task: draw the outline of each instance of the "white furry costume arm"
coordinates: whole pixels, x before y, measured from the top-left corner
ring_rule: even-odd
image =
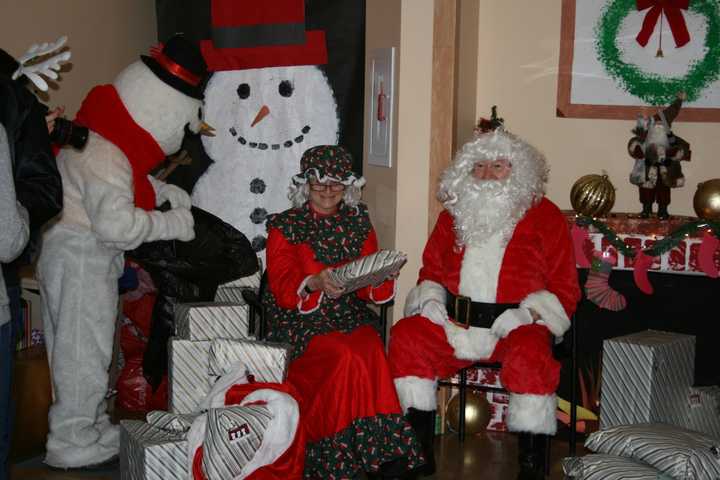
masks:
[[[88,142],[83,160],[80,165],[72,169],[73,180],[80,185],[79,189],[83,194],[82,201],[91,224],[91,228],[101,241],[123,250],[129,250],[137,247],[143,242],[174,239],[187,240],[194,238],[193,219],[188,209],[174,209],[167,212],[148,211],[135,207],[134,200],[132,170],[124,155],[114,146],[93,135],[95,141]],[[88,148],[96,149],[88,153]]]
[[[29,238],[29,219],[27,210],[17,201],[14,186],[14,178],[12,170],[12,160],[10,156],[10,150],[6,132],[2,124],[0,124],[0,224],[2,228],[0,235],[0,262],[5,263],[12,261],[22,252]],[[5,288],[1,284],[0,288]]]
[[[190,197],[184,190],[174,185],[166,183],[148,174],[148,178],[155,192],[157,206],[161,205],[166,201],[170,202],[172,208],[181,208],[190,209],[192,205]]]

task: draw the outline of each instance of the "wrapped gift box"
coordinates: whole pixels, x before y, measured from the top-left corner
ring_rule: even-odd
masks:
[[[720,440],[720,386],[709,386],[705,387],[692,387],[689,392],[688,399],[688,411],[686,428],[703,433],[716,439]]]
[[[504,388],[500,380],[500,372],[499,368],[479,366],[480,367],[468,368],[466,372],[466,380],[468,385],[473,385],[500,389]],[[451,378],[453,383],[460,383],[460,376],[459,372]]]
[[[238,364],[245,368],[248,374],[253,376],[256,382],[273,382],[282,383],[286,378],[292,347],[287,344],[246,340],[231,340],[222,339],[212,341],[209,356],[209,370],[211,374],[220,376],[230,372]]]
[[[169,345],[169,408],[171,412],[187,414],[195,412],[199,404],[207,395],[216,378],[208,373],[210,345],[212,341],[195,341],[171,338]]]
[[[121,427],[120,450],[120,471],[122,480],[185,480],[189,477],[187,455],[188,446],[185,433],[169,431],[139,420],[122,420],[120,423]]]
[[[352,292],[361,288],[371,285],[375,286],[380,284],[391,275],[398,273],[407,260],[405,253],[389,250],[381,250],[372,254],[360,258],[330,271],[330,276],[333,281],[344,288],[346,292]]]
[[[507,393],[495,392],[484,392],[489,404],[490,410],[490,420],[486,428],[487,430],[494,431],[507,431],[506,417],[508,412],[509,396]]]
[[[262,268],[257,272],[250,276],[240,278],[219,286],[216,292],[215,299],[216,302],[221,302],[245,304],[246,303],[242,296],[242,290],[251,289],[257,291],[259,290]]]
[[[245,339],[250,337],[249,326],[248,306],[236,303],[225,303],[204,302],[200,303],[186,303],[178,305],[175,312],[176,335],[180,338],[186,340],[210,340],[222,338],[235,339]]]
[[[262,267],[256,273],[249,276],[243,277],[221,285],[220,288],[251,288],[257,290],[259,289],[262,273]]]
[[[687,393],[694,379],[695,337],[676,333],[648,330],[603,341],[603,348],[601,388],[600,428],[604,429],[617,425],[643,423],[667,423],[683,427],[686,423],[687,401]]]

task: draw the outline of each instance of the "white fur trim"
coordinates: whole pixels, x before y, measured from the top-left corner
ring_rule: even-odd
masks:
[[[243,469],[241,474],[233,480],[241,480],[247,477],[261,467],[274,463],[292,444],[296,434],[299,421],[299,407],[296,401],[289,394],[269,389],[261,389],[250,394],[243,399],[241,405],[246,405],[253,402],[266,401],[265,405],[273,416],[265,432],[262,443],[252,459]]]
[[[373,287],[370,288],[369,297],[372,302],[378,305],[381,305],[389,302],[394,299],[397,293],[397,281],[393,280],[393,290],[391,294],[388,298],[381,300],[375,300],[374,295],[375,288]]]
[[[557,428],[556,414],[557,406],[557,399],[555,394],[542,395],[530,394],[522,394],[510,393],[508,412],[506,422],[509,431],[554,435]]]
[[[540,290],[527,296],[520,304],[521,307],[530,308],[537,312],[540,316],[538,323],[544,324],[556,337],[561,337],[570,327],[570,321],[562,305],[556,295],[546,290]]]
[[[420,313],[424,304],[428,301],[435,300],[445,306],[446,300],[446,292],[444,287],[438,283],[431,280],[425,280],[420,283],[411,289],[407,296],[404,311],[404,316],[406,317],[418,314]]]
[[[399,400],[404,412],[411,407],[421,410],[430,411],[437,409],[437,381],[433,379],[422,378],[415,376],[407,376],[394,379],[395,386]]]
[[[479,246],[471,245],[467,247],[463,256],[460,274],[460,282],[458,288],[460,294],[469,297],[475,302],[496,303],[498,281],[502,262],[506,248],[506,243],[500,233],[495,233]]]
[[[297,294],[299,298],[298,305],[297,303],[298,312],[302,314],[307,314],[311,313],[315,311],[319,308],[324,296],[324,292],[321,292],[315,307],[308,310],[303,310],[302,306],[305,301],[309,296],[305,291],[305,287],[312,275],[308,275],[301,283],[297,290]]]
[[[454,348],[454,354],[456,358],[463,360],[479,360],[489,358],[494,351],[498,338],[487,328],[471,327],[467,329],[457,326],[451,322],[447,322],[444,327],[448,343]]]

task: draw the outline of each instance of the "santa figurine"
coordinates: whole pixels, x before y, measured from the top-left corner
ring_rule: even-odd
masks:
[[[653,204],[658,203],[657,219],[664,220],[669,218],[668,207],[671,200],[671,188],[682,187],[685,182],[680,161],[691,161],[691,152],[689,143],[673,133],[672,123],[679,113],[687,94],[681,92],[673,103],[650,118],[640,116],[628,145],[628,152],[635,161],[630,177],[630,182],[638,186],[640,201],[643,206],[640,218],[649,218],[652,214]]]
[[[389,349],[390,368],[402,407],[421,441],[427,462],[424,474],[433,472],[433,443],[437,380],[448,377],[477,361],[502,362],[500,380],[509,393],[508,430],[520,433],[520,479],[544,478],[546,436],[556,433],[556,389],[559,383],[560,363],[552,357],[552,345],[566,332],[580,296],[571,239],[565,218],[558,208],[544,196],[547,173],[546,160],[538,150],[505,129],[499,121],[460,148],[454,162],[443,172],[438,193],[444,207],[427,242],[417,284],[406,297],[405,317],[392,328]]]
[[[202,127],[198,115],[202,100],[202,84],[206,76],[206,65],[197,47],[182,36],[174,36],[161,48],[125,68],[111,85],[96,86],[86,97],[75,120],[91,130],[84,150],[62,150],[57,160],[64,191],[64,210],[58,221],[46,232],[38,266],[48,358],[53,382],[54,402],[50,409],[45,462],[52,467],[64,469],[92,466],[114,459],[119,451],[119,427],[110,424],[105,402],[118,304],[118,278],[122,275],[124,252],[148,241],[177,239],[187,241],[195,237],[189,196],[179,188],[156,181],[148,173],[180,148],[186,126],[195,133]],[[154,208],[168,200],[172,208],[162,213]]]

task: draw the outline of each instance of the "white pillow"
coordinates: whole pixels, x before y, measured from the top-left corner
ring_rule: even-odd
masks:
[[[629,458],[620,456],[600,454],[592,454],[582,457],[569,457],[562,460],[563,471],[568,478],[574,480],[658,480],[663,473],[646,464],[637,462]]]
[[[678,427],[664,424],[637,424],[635,425],[622,425],[595,432],[589,436],[585,443],[585,447],[595,452],[629,457],[646,463],[677,480],[715,480],[720,478],[720,446],[717,441],[703,434]]]

